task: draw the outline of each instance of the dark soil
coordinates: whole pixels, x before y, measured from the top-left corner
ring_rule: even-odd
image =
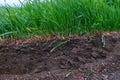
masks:
[[[3,44],[3,42],[0,43],[0,80],[120,80],[120,33],[104,33],[105,36],[102,38],[105,38],[105,44],[103,44],[103,43],[100,36],[98,35],[93,35],[92,37],[84,36],[76,36],[67,38],[67,37],[63,39],[53,38],[49,40],[33,40],[28,42],[25,41],[17,43],[13,42],[8,44],[6,40]]]

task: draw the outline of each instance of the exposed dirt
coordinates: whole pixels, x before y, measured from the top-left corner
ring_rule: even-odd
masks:
[[[120,33],[104,33],[104,37],[102,38],[98,35],[93,35],[92,37],[84,36],[77,36],[61,39],[53,38],[49,40],[45,40],[25,41],[17,43],[14,42],[6,44],[8,42],[0,43],[0,80],[120,80]],[[102,41],[103,38],[103,43]]]

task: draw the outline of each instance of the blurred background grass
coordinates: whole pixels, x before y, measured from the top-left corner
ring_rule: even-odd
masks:
[[[46,0],[42,1],[38,0],[28,0],[25,5],[21,1],[21,6],[12,7],[8,5],[0,7],[0,37],[3,38],[7,36],[11,37],[12,38],[27,38],[31,36],[38,35],[43,37],[47,35],[54,35],[58,36],[59,35],[68,36],[76,34],[91,33],[97,30],[101,32],[102,31],[120,31],[120,0]]]

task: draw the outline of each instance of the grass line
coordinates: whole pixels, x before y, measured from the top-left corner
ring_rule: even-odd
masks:
[[[0,7],[0,34],[4,34],[8,32],[16,31],[20,33],[19,34],[13,33],[15,37],[17,37],[22,38],[27,37],[32,34],[43,36],[48,35],[48,34],[51,35],[57,34],[63,36],[63,35],[67,36],[76,34],[91,33],[95,31],[95,30],[102,31],[120,31],[120,0],[46,0],[42,1],[38,0],[27,0],[25,4],[20,1],[21,5],[20,7],[12,7],[8,5]],[[9,34],[9,35],[13,36],[10,34]]]

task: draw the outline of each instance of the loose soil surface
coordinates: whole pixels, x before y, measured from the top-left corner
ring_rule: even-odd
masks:
[[[77,36],[61,38],[52,38],[49,40],[43,40],[37,39],[29,41],[14,41],[10,42],[6,40],[3,43],[1,40],[0,47],[0,80],[120,80],[120,33],[116,33],[114,32],[112,33],[104,33],[104,36],[101,38],[102,37],[97,34],[92,35],[94,36],[89,36],[85,35],[81,36]]]

